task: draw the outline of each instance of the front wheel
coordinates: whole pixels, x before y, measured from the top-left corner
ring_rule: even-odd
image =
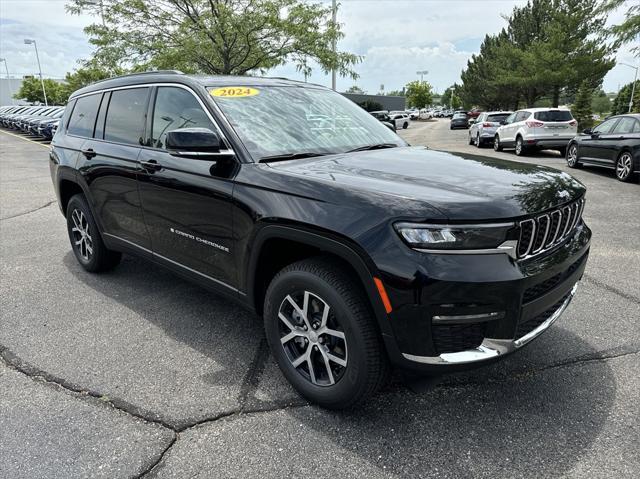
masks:
[[[403,125],[403,129],[407,129],[409,125],[408,122],[405,122]]]
[[[121,260],[121,253],[110,250],[105,246],[90,209],[85,198],[82,194],[77,194],[72,197],[68,204],[66,213],[68,233],[72,248],[77,260],[84,269],[90,272],[97,272],[106,271],[114,268]]]
[[[266,336],[272,352],[284,376],[303,397],[326,408],[339,409],[352,407],[364,401],[381,387],[389,375],[389,364],[375,320],[369,310],[366,297],[358,284],[342,271],[339,263],[323,258],[312,258],[289,265],[279,272],[268,287],[265,300],[264,317]]]
[[[578,148],[576,144],[571,144],[573,145],[570,145],[567,151],[566,157],[567,165],[572,168],[578,168],[582,165],[578,162]]]
[[[631,153],[627,152],[623,152],[618,158],[616,162],[616,176],[619,181],[625,182],[629,182],[633,177],[633,159]]]
[[[526,151],[522,137],[518,136],[516,139],[515,150],[515,154],[518,156],[524,156],[526,153]]]

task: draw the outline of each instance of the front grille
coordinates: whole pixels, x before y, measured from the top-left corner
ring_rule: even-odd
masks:
[[[530,219],[524,220],[520,222],[520,232],[517,253],[519,258],[525,258],[533,256],[548,250],[561,242],[569,236],[580,221],[585,202],[584,198],[558,209],[554,210]]]
[[[534,285],[526,289],[523,296],[523,303],[528,303],[542,296],[556,287],[559,283],[573,274],[583,261],[583,257],[570,265],[568,269],[551,277],[544,281]]]
[[[524,336],[535,329],[543,323],[553,315],[555,311],[559,309],[571,293],[569,292],[564,296],[556,303],[547,310],[535,317],[530,319],[527,321],[519,324],[517,328],[515,338],[518,339]]]
[[[458,325],[434,325],[432,328],[432,334],[434,346],[437,354],[460,352],[480,346],[484,339],[487,326],[487,322]]]

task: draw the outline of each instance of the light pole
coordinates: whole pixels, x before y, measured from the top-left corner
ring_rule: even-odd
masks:
[[[0,58],[0,62],[4,62],[5,66],[6,73],[7,77],[7,81],[9,86],[9,90],[11,94],[11,82],[9,74],[8,67],[7,63],[6,58]],[[11,98],[12,104],[15,104],[15,100],[13,97],[13,95],[11,95]]]
[[[337,19],[337,7],[336,0],[332,0],[332,20],[335,26]],[[335,66],[332,70],[332,90],[336,91],[336,71]],[[334,60],[337,52],[337,46],[335,38],[332,46],[333,48]]]
[[[632,84],[632,90],[630,100],[629,102],[628,113],[631,113],[633,105],[633,101],[635,93],[635,87],[637,79],[639,67],[624,63],[620,62],[619,64],[627,66],[634,69],[635,71],[634,80]]]
[[[415,73],[418,75],[420,75],[420,81],[422,84],[423,80],[423,76],[429,73],[428,70],[422,70]]]
[[[37,44],[35,39],[24,39],[24,43],[28,45],[29,44],[33,44],[35,49],[37,60],[42,89],[43,91],[45,106],[48,106],[46,91],[44,83],[43,78],[41,67],[39,59],[39,56],[37,48]]]

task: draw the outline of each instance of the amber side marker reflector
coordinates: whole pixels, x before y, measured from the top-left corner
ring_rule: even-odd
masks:
[[[374,281],[378,290],[379,294],[385,308],[387,314],[392,313],[392,307],[384,286],[382,282],[378,277],[373,277]]]

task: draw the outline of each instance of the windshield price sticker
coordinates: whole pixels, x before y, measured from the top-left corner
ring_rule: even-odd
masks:
[[[234,98],[254,96],[259,94],[261,92],[257,89],[248,87],[222,87],[210,91],[210,94],[215,97],[223,97]]]

